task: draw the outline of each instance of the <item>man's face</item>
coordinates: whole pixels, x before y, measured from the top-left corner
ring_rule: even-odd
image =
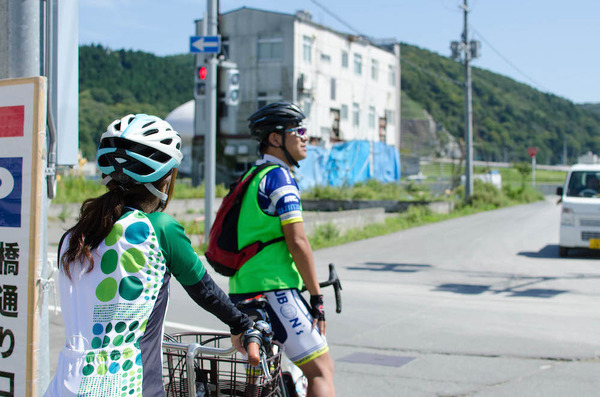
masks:
[[[307,149],[308,135],[304,127],[295,127],[289,126],[285,131],[286,136],[285,139],[285,144],[286,148],[294,160],[299,161],[305,159],[307,156]]]

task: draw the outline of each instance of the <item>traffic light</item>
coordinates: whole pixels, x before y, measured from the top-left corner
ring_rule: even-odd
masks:
[[[199,68],[198,66],[197,75],[199,80],[206,80],[207,72],[207,68],[204,66],[200,66]]]
[[[240,90],[239,82],[240,82],[239,70],[236,68],[229,68],[225,70],[224,76],[225,80],[225,104],[231,106],[236,106],[239,104]]]
[[[208,71],[206,66],[197,66],[195,71],[195,75],[194,79],[195,81],[194,98],[202,98],[206,96],[206,80]]]

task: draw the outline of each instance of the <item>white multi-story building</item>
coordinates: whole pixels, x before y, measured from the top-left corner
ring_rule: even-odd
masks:
[[[308,12],[300,11],[294,15],[248,8],[241,8],[219,15],[219,31],[222,37],[223,61],[234,62],[239,70],[239,105],[230,107],[220,113],[219,127],[222,151],[230,160],[220,159],[223,170],[234,169],[239,175],[256,159],[257,143],[249,137],[247,118],[260,107],[268,103],[278,101],[291,101],[301,106],[307,116],[305,122],[313,143],[328,146],[333,142],[358,140],[381,141],[400,148],[400,59],[399,46],[394,40],[387,44],[375,45],[364,38],[339,32],[313,22]],[[204,130],[197,131],[199,139],[194,139],[194,99],[171,112],[166,118],[182,136],[185,156],[179,171],[189,175],[192,168],[192,146],[202,145]],[[202,35],[202,20],[197,20],[197,34]],[[200,168],[201,159],[195,163]],[[225,180],[217,174],[217,180]]]
[[[398,44],[375,45],[363,38],[339,32],[313,22],[308,12],[300,11],[294,15],[248,8],[242,8],[219,15],[219,30],[222,37],[223,51],[227,59],[236,63],[240,73],[240,101],[233,134],[237,135],[248,134],[247,117],[260,107],[274,101],[291,101],[300,105],[307,115],[306,122],[311,138],[322,144],[338,141],[361,140],[381,141],[400,147],[400,57]]]

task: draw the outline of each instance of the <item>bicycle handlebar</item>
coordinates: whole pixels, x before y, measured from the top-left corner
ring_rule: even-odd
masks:
[[[220,356],[229,356],[235,354],[238,350],[233,346],[222,348],[204,346],[200,344],[196,343],[191,344],[172,341],[163,341],[163,346],[169,349],[192,352],[194,354],[198,352]]]
[[[320,287],[323,288],[330,286],[333,286],[334,290],[335,297],[336,303],[336,313],[341,313],[342,309],[342,305],[341,292],[342,288],[341,283],[337,274],[335,270],[335,267],[333,263],[329,263],[329,279],[326,281],[318,283]],[[302,292],[307,290],[304,285]]]
[[[178,350],[186,352],[186,361],[187,365],[193,365],[195,357],[200,353],[209,354],[219,356],[233,356],[238,350],[233,346],[222,348],[207,346],[197,343],[190,344],[178,342],[172,340],[168,341],[163,340],[163,346],[169,349]],[[264,342],[260,331],[252,330],[253,332],[247,332],[243,337],[243,345],[248,354],[248,361],[252,366],[256,366],[260,365],[267,380],[271,380],[271,376],[268,370],[267,358],[263,348]]]

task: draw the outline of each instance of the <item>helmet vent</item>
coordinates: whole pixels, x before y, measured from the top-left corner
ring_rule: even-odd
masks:
[[[152,129],[147,131],[146,131],[142,134],[145,136],[147,136],[155,134],[159,132],[159,130],[157,129]]]
[[[142,126],[142,129],[146,128],[154,123],[156,121],[151,121]]]
[[[173,140],[170,138],[166,139],[165,139],[161,141],[162,144],[169,145],[171,144]]]
[[[179,150],[181,146],[181,144],[179,143],[177,143],[176,146],[177,149]]]
[[[120,131],[121,127],[121,122],[117,122],[119,123],[115,124],[115,127],[114,125],[115,130]]]
[[[119,157],[116,157],[115,160],[120,164],[122,164],[126,162],[127,160],[127,159]]]

